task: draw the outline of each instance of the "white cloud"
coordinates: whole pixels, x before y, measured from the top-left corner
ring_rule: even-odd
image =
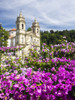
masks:
[[[14,9],[20,7],[24,5],[27,5],[32,2],[36,0],[4,0],[0,2],[0,8],[5,9]]]
[[[26,20],[31,20],[31,21],[35,18],[37,19],[40,24],[41,22],[41,29],[48,29],[49,31],[51,25],[52,26],[59,26],[64,28],[62,29],[67,28],[69,28],[71,25],[71,28],[74,24],[75,26],[75,0],[19,0],[21,1],[17,0],[2,0],[0,3],[0,11],[1,15],[0,15],[2,19],[0,21],[3,19],[4,21],[5,17],[8,21],[8,19],[13,20],[15,21],[21,9],[22,9],[23,15],[24,15]],[[45,26],[49,26],[48,28]],[[4,12],[1,12],[2,11]]]

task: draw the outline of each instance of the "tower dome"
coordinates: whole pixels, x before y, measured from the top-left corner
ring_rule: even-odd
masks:
[[[40,28],[39,24],[36,19],[35,19],[33,23],[32,24],[32,31],[35,35],[40,36]]]
[[[35,19],[33,23],[32,22],[32,27],[40,27],[39,24],[36,19]]]

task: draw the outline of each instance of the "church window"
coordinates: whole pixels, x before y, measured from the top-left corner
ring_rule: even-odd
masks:
[[[32,36],[30,36],[30,40],[32,43]]]
[[[36,39],[34,39],[34,43],[36,44]]]
[[[22,29],[24,29],[24,25],[22,23]]]
[[[34,38],[34,43],[36,41]]]
[[[33,33],[35,33],[35,29],[33,29]]]
[[[16,44],[18,44],[18,35],[16,39]]]
[[[37,28],[37,34],[39,30]]]
[[[17,29],[19,29],[19,24],[17,24]]]
[[[24,37],[22,37],[22,44],[24,41]]]

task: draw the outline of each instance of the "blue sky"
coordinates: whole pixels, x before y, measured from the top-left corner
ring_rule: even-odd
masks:
[[[27,28],[32,26],[32,23],[34,20],[36,18],[40,25],[41,30],[52,30],[50,29],[57,30],[63,30],[67,29],[68,30],[75,29],[75,0],[0,0],[0,22],[4,28],[8,30],[12,28],[16,28],[16,19],[22,9],[22,13],[25,18],[26,24],[26,30]]]

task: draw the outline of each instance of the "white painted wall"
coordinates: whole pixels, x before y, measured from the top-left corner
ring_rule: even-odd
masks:
[[[8,41],[8,45],[6,46],[11,47],[11,39],[6,40]]]
[[[15,38],[13,38],[13,46],[15,46]]]
[[[11,36],[16,36],[16,31],[10,31],[9,34]]]

